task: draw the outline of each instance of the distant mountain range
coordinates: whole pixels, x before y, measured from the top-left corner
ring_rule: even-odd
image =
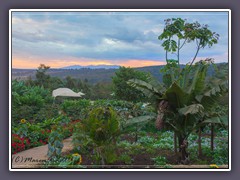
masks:
[[[103,64],[99,65],[92,65],[84,66],[78,65],[68,66],[60,68],[61,69],[81,69],[85,68],[92,69],[117,69],[121,66],[117,65],[108,65]]]
[[[58,77],[62,79],[67,78],[65,77],[69,76],[83,80],[87,79],[89,83],[94,84],[101,82],[105,82],[109,83],[112,81],[112,77],[113,77],[120,66],[114,65],[110,65],[84,66],[74,65],[56,69],[52,68],[49,69],[47,73],[48,74],[54,77]],[[13,68],[12,71],[12,79],[17,79],[26,80],[30,75],[32,79],[36,79],[35,74],[37,69],[17,69]],[[145,72],[149,73],[158,80],[162,82],[162,73],[159,71],[165,66],[163,65],[159,66],[150,66],[135,68],[134,69]],[[211,67],[208,72],[209,75],[213,73],[215,68]],[[227,64],[225,63],[218,63],[217,65],[223,64]],[[181,65],[182,68],[185,65]]]

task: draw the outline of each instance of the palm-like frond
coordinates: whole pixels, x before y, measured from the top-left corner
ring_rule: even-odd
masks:
[[[212,108],[214,106],[219,102],[223,95],[227,93],[228,91],[228,82],[226,81],[216,81],[220,84],[211,84],[211,86],[206,88],[205,92],[195,97],[197,101],[203,105],[206,111],[210,111]]]
[[[209,123],[218,124],[226,126],[228,126],[228,116],[216,116],[214,117],[210,117],[203,121],[202,123]]]
[[[189,94],[184,91],[175,81],[166,91],[163,96],[163,99],[166,99],[173,108],[180,108],[187,104],[188,104],[189,98],[190,98]]]
[[[162,96],[162,92],[164,92],[164,88],[162,87],[160,87],[160,88],[144,81],[137,79],[130,79],[127,83],[131,86],[141,91],[147,96],[149,97],[152,96],[156,95],[157,96]]]
[[[200,104],[191,104],[193,105],[186,106],[182,108],[179,108],[178,111],[179,113],[186,116],[186,115],[190,114],[194,115],[195,114],[202,114],[204,110],[204,107]]]
[[[157,98],[161,100],[158,105],[160,107],[162,101],[166,101],[170,107],[163,111],[158,108],[158,114],[156,122],[156,128],[161,129],[164,121],[166,125],[169,125],[177,133],[186,136],[190,133],[206,123],[217,123],[226,124],[226,119],[227,119],[212,113],[216,104],[219,100],[228,90],[228,82],[226,78],[218,79],[214,75],[212,79],[207,76],[207,72],[210,65],[206,62],[201,62],[203,63],[198,63],[190,68],[188,66],[182,70],[179,76],[175,79],[169,75],[168,79],[169,79],[171,85],[167,89],[163,88],[156,87],[151,83],[147,83],[143,81],[134,79],[129,81],[129,84],[140,90],[149,96],[157,95]]]

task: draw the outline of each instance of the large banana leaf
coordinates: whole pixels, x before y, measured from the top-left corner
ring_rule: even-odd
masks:
[[[162,96],[162,92],[164,91],[163,86],[162,88],[158,88],[149,83],[146,82],[138,79],[129,79],[127,83],[133,87],[134,87],[139,90],[143,92],[145,95],[149,96],[153,95]]]
[[[228,91],[228,85],[227,81],[225,81],[221,82],[222,83],[216,85],[208,90],[204,93],[204,96],[209,96],[209,97],[213,95],[214,96],[220,95],[225,92]]]
[[[183,108],[178,109],[178,112],[183,115],[194,114],[202,114],[204,109],[204,107],[200,104],[191,104],[193,105],[186,106]]]
[[[199,65],[196,70],[194,74],[192,83],[191,84],[188,89],[188,93],[201,94],[204,90],[205,86],[205,82],[207,73],[208,66],[204,65]]]
[[[201,123],[206,123],[221,124],[227,126],[228,126],[228,116],[222,116],[218,117],[220,116],[216,116],[214,117],[208,118]]]
[[[172,106],[176,108],[181,108],[185,106],[183,105],[187,105],[190,99],[189,100],[190,96],[190,95],[183,90],[175,81],[170,87],[171,88],[168,88],[163,97],[163,99],[166,99]]]
[[[214,105],[215,106],[218,103],[222,96],[223,95],[228,91],[228,87],[227,82],[221,82],[223,83],[219,85],[215,85],[214,87],[209,88],[206,92],[201,95],[197,95],[195,98],[198,102],[202,104],[206,111],[210,111]]]

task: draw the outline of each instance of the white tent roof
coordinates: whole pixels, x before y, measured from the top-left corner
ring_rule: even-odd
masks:
[[[59,88],[54,90],[53,89],[52,96],[55,97],[60,96],[75,97],[80,97],[86,94],[83,94],[85,93],[79,92],[77,93],[71,90],[72,89],[64,88]]]

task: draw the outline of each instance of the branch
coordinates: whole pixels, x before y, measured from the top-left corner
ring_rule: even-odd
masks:
[[[200,45],[198,45],[196,54],[195,55],[189,67],[189,70],[195,60],[200,49],[201,48]]]
[[[196,38],[197,47],[199,47],[199,43],[197,39]]]
[[[180,50],[182,48],[185,43],[187,39],[185,39],[183,43],[179,49]]]

